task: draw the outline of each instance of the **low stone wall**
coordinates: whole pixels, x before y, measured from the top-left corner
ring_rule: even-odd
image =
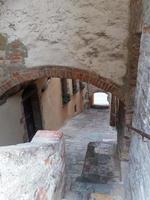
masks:
[[[3,200],[60,200],[64,189],[65,175],[64,149],[63,134],[59,132],[43,131],[38,131],[33,139],[30,143],[20,144],[13,146],[0,147],[0,199]]]

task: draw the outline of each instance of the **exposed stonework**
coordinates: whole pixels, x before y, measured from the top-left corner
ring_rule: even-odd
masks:
[[[30,143],[21,144],[14,146],[8,146],[0,148],[0,157],[1,161],[0,166],[0,199],[3,200],[50,200],[61,200],[63,190],[65,173],[64,172],[65,168],[64,157],[64,151],[63,134],[59,132],[42,131],[38,131],[33,139]]]
[[[27,57],[27,50],[25,46],[18,40],[16,40],[8,44],[6,51],[6,59],[10,60],[10,64],[15,64],[17,63],[19,65],[25,64],[24,58]]]
[[[137,73],[139,56],[140,43],[142,30],[143,20],[143,0],[131,0],[130,3],[130,19],[129,28],[128,53],[128,61],[126,78],[125,91],[125,95],[126,101],[124,109],[124,116],[123,116],[123,112],[121,111],[122,113],[118,113],[118,115],[121,115],[123,121],[120,120],[119,131],[121,135],[121,138],[119,135],[120,141],[120,150],[121,156],[120,154],[121,159],[128,159],[129,148],[130,144],[130,137],[131,137],[130,133],[126,127],[125,126],[126,124],[130,124],[132,123],[133,111],[135,95],[135,90],[137,77]],[[122,125],[124,127],[121,127],[121,123]]]
[[[134,127],[143,131],[149,134],[150,120],[149,115],[150,117],[150,112],[149,108],[150,104],[150,83],[149,85],[150,79],[150,53],[149,55],[150,50],[149,45],[150,47],[150,35],[149,31],[147,31],[150,24],[150,4],[149,0],[144,0],[144,11],[145,15],[144,24],[144,29],[142,37],[140,55],[139,63],[138,76],[137,86],[135,100],[135,110],[133,120],[133,125]],[[149,157],[150,151],[150,141],[146,139],[142,140],[141,136],[138,136],[136,133],[132,132],[133,133],[130,151],[129,168],[128,182],[126,190],[126,198],[124,199],[131,200],[150,200],[150,191],[149,187],[150,181],[150,161]]]
[[[73,1],[67,0],[44,0],[40,1],[34,0],[30,1],[26,0],[13,0],[13,2],[7,0],[5,1],[1,1],[0,12],[0,26],[1,32],[8,34],[9,40],[11,42],[18,39],[23,42],[28,50],[28,57],[25,59],[27,67],[31,67],[45,65],[51,65],[74,66],[93,71],[106,78],[110,79],[119,85],[123,84],[123,78],[126,74],[127,52],[128,27],[129,15],[129,0],[114,0],[116,1],[92,0]]]
[[[20,67],[24,66],[25,62],[25,57],[27,57],[27,50],[23,43],[21,41],[17,40],[11,41],[13,42],[8,43],[7,35],[3,34],[0,34],[0,68],[4,68],[11,67],[15,65],[15,67]]]
[[[20,68],[25,67],[25,57],[27,57],[27,50],[23,43],[20,42],[22,41],[17,40],[13,40],[15,41],[9,43],[8,38],[9,37],[5,34],[1,34],[0,32],[0,85],[3,81],[7,81],[10,77],[10,74],[12,70],[13,72],[20,69]]]

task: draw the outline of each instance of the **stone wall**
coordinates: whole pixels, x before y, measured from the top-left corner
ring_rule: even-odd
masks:
[[[136,93],[135,102],[135,107],[133,121],[133,126],[138,129],[148,133],[150,132],[150,108],[149,110],[150,104],[150,4],[149,0],[144,0],[144,22],[142,38],[141,43],[140,57],[139,61],[138,76]],[[150,166],[150,141],[146,139],[142,139],[142,137],[138,135],[134,132],[132,132],[132,138],[130,150],[129,165],[129,170],[127,182],[126,195],[126,200],[150,200]]]
[[[78,0],[74,1],[66,0],[44,0],[40,1],[34,0],[30,1],[26,0],[13,0],[13,2],[9,0],[0,0],[0,29],[3,34],[7,34],[9,43],[20,40],[28,51],[28,55],[24,54],[26,67],[34,67],[48,65],[55,65],[77,67],[95,72],[106,78],[110,79],[121,86],[123,83],[123,78],[126,74],[127,54],[128,27],[129,25],[129,0],[116,0],[112,2],[111,0],[106,1],[100,0]],[[24,51],[19,54],[15,54],[13,58],[16,59],[20,59],[20,57]]]
[[[38,131],[33,139],[31,143],[21,144],[14,146],[1,147],[0,150],[0,186],[0,199],[3,200],[61,200],[62,194],[64,189],[65,175],[64,149],[63,134],[59,132],[42,131]]]
[[[142,30],[143,20],[143,0],[130,0],[130,12],[129,29],[128,50],[128,56],[127,71],[125,79],[125,85],[124,89],[125,99],[125,103],[123,109],[118,111],[119,121],[118,123],[119,125],[118,133],[120,142],[119,143],[120,148],[122,156],[121,157],[122,160],[128,160],[128,154],[130,146],[131,137],[130,130],[129,132],[125,125],[131,125],[132,123],[134,105],[135,93],[136,84],[137,76],[138,64],[140,47],[140,43]]]

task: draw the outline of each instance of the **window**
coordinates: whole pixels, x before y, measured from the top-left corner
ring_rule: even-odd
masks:
[[[70,100],[70,95],[68,90],[68,86],[67,79],[63,78],[62,80],[61,78],[61,84],[62,96],[62,100],[63,104],[67,104]]]
[[[78,91],[77,84],[76,80],[72,80],[72,88],[73,94],[76,94]]]
[[[39,98],[38,93],[38,89],[37,91],[36,85],[29,85],[24,91],[22,95],[23,105],[25,117],[26,125],[28,134],[28,138],[30,142],[31,141],[33,137],[38,130],[42,130],[42,118],[41,114]]]

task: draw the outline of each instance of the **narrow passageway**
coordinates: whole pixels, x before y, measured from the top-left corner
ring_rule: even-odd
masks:
[[[77,116],[73,118],[68,122],[61,129],[65,135],[66,151],[66,169],[67,173],[66,186],[66,193],[64,199],[67,200],[79,200],[98,199],[94,197],[92,199],[92,193],[99,194],[106,194],[110,195],[112,192],[112,190],[118,190],[118,187],[114,189],[114,185],[118,182],[119,184],[120,179],[120,175],[119,164],[115,161],[111,159],[111,168],[109,163],[106,161],[108,157],[104,157],[100,163],[101,156],[98,163],[103,164],[104,170],[99,172],[103,177],[102,173],[106,173],[104,171],[109,169],[111,174],[111,178],[115,176],[115,180],[109,181],[104,181],[99,180],[98,182],[93,182],[92,179],[90,181],[83,178],[83,174],[89,175],[84,171],[87,170],[87,165],[93,165],[94,161],[90,160],[88,157],[89,153],[87,151],[87,147],[93,145],[99,146],[96,148],[101,150],[102,156],[107,155],[103,152],[106,148],[108,153],[112,155],[116,151],[117,135],[116,130],[109,125],[109,109],[90,109],[85,111]],[[99,170],[100,166],[92,166],[90,170]],[[114,200],[121,200],[120,196],[114,198],[117,198]],[[105,199],[110,199],[107,195]],[[104,166],[107,164],[108,168]],[[101,143],[95,143],[99,141]],[[99,198],[101,199],[99,195],[98,200]],[[84,167],[83,171],[83,165]]]

